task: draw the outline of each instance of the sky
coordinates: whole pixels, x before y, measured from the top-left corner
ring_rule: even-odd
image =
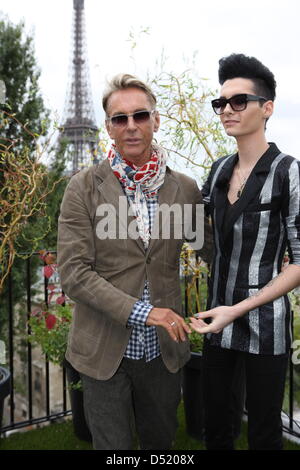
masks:
[[[254,0],[250,1],[232,0],[154,0],[146,2],[141,0],[123,1],[85,0],[86,31],[92,91],[98,125],[103,123],[103,113],[101,109],[101,98],[107,79],[120,72],[133,73],[144,79],[156,69],[163,50],[166,57],[165,70],[179,73],[185,70],[196,53],[195,65],[198,73],[214,89],[218,88],[217,74],[219,58],[234,52],[240,52],[257,57],[274,73],[277,83],[277,95],[274,114],[268,124],[267,141],[275,141],[281,150],[300,159],[298,136],[300,132],[300,94],[299,87],[300,65],[300,30],[299,26],[300,0]],[[34,34],[37,61],[41,71],[40,86],[47,106],[57,117],[62,116],[69,75],[70,58],[72,47],[71,37],[73,0],[0,0],[0,11],[14,23],[24,19],[27,31]],[[134,36],[137,46],[133,49],[130,34]],[[142,33],[146,28],[149,33]]]

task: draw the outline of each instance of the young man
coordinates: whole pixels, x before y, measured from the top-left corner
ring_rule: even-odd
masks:
[[[123,450],[132,449],[134,427],[137,432],[141,449],[170,449],[174,438],[177,424],[176,412],[180,397],[180,369],[189,358],[189,346],[186,335],[190,330],[181,315],[182,304],[179,273],[179,256],[184,239],[175,235],[175,221],[167,222],[171,229],[168,236],[163,236],[165,225],[159,226],[160,219],[155,217],[161,208],[172,207],[182,208],[188,203],[194,212],[199,204],[203,208],[201,194],[194,180],[167,167],[165,150],[153,143],[153,135],[159,128],[159,113],[155,110],[156,99],[150,88],[135,77],[125,74],[114,78],[103,98],[107,130],[114,143],[102,163],[84,170],[73,176],[65,192],[59,220],[58,251],[58,264],[63,289],[76,303],[66,358],[82,375],[85,412],[92,435],[94,449]]]
[[[238,151],[235,155],[223,157],[214,163],[202,193],[213,222],[215,251],[210,283],[209,310],[192,319],[192,328],[201,333],[208,333],[205,340],[204,356],[206,428],[206,440],[208,449],[233,449],[231,414],[229,409],[231,384],[235,362],[242,356],[245,362],[249,449],[282,449],[281,411],[290,343],[290,308],[287,293],[300,284],[300,162],[281,152],[274,143],[268,143],[265,136],[266,123],[273,113],[276,83],[273,75],[258,59],[240,54],[233,54],[220,60],[219,79],[221,86],[220,98],[211,101],[214,111],[219,115],[226,133],[236,139]],[[282,262],[287,248],[291,263],[282,271]],[[210,319],[211,323],[207,324],[204,319]]]

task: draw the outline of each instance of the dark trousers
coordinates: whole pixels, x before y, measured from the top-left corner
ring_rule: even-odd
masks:
[[[231,392],[236,362],[242,358],[244,362],[246,386],[246,406],[248,413],[248,439],[249,449],[282,450],[282,431],[281,414],[288,358],[288,354],[275,356],[259,355],[247,353],[211,346],[205,341],[203,357],[205,420],[205,436],[207,449],[213,450],[234,449],[234,443],[231,402]]]
[[[177,409],[180,399],[180,372],[174,374],[169,372],[160,357],[151,361],[124,359],[114,376],[108,380],[97,380],[82,374],[85,415],[93,438],[93,448],[100,450],[130,450],[133,446],[133,437],[136,431],[141,449],[170,449],[175,436],[177,425]]]

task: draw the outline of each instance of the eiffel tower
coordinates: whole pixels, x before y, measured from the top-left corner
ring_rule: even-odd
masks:
[[[63,120],[58,140],[60,146],[66,141],[66,159],[68,163],[68,171],[74,173],[92,163],[99,163],[96,156],[97,128],[94,111],[90,82],[85,31],[84,0],[73,0],[73,47],[71,65],[71,79],[67,91]]]

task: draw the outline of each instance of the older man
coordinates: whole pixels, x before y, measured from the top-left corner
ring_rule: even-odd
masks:
[[[167,449],[171,447],[176,429],[176,412],[180,397],[180,369],[189,358],[188,328],[181,315],[181,294],[179,278],[179,258],[188,218],[183,217],[183,209],[192,207],[192,218],[194,223],[198,208],[202,206],[201,195],[194,180],[167,167],[165,151],[153,143],[153,133],[159,129],[160,119],[155,107],[156,99],[149,86],[132,76],[120,75],[114,78],[103,98],[107,131],[114,142],[104,161],[73,176],[65,192],[59,220],[58,263],[63,289],[76,303],[66,358],[82,374],[85,410],[95,449],[132,449],[134,424],[142,449]],[[167,219],[161,217],[160,208],[172,208]],[[203,249],[201,254],[205,258],[208,254]],[[198,220],[198,229],[203,228]]]

